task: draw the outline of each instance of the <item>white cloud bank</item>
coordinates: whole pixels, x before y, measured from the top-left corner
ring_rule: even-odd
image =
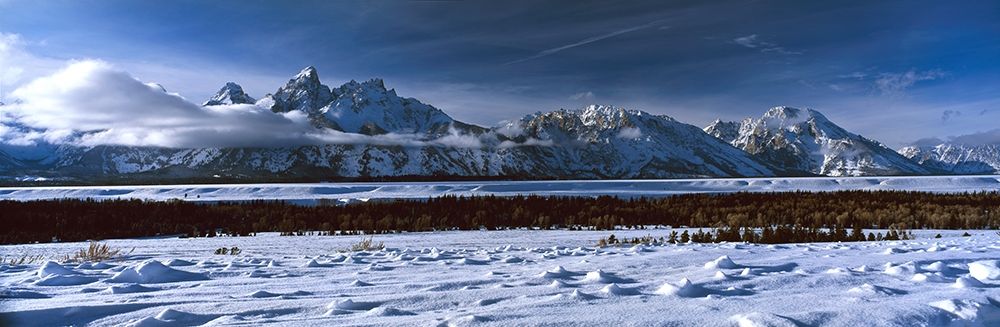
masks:
[[[19,102],[2,107],[4,114],[20,124],[43,132],[45,139],[54,143],[75,143],[81,145],[111,144],[137,146],[185,147],[269,146],[291,143],[316,142],[316,136],[309,133],[309,125],[303,113],[275,114],[252,105],[241,105],[202,107],[189,101],[178,95],[165,92],[159,85],[144,83],[102,61],[87,60],[74,62],[54,74],[36,79],[10,93]]]
[[[6,143],[24,145],[40,142],[89,146],[102,145],[152,146],[180,148],[224,147],[277,147],[320,144],[357,144],[475,148],[482,147],[484,143],[476,136],[459,134],[455,131],[443,137],[428,140],[423,134],[389,134],[373,136],[341,132],[313,127],[303,112],[275,113],[254,105],[228,105],[203,107],[165,90],[157,84],[143,82],[103,61],[86,60],[73,62],[51,75],[36,79],[16,89],[11,95],[18,102],[0,107],[0,116],[8,126],[0,129],[0,139]]]

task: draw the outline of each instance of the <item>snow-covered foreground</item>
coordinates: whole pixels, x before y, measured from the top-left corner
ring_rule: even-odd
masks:
[[[961,192],[1000,191],[1000,176],[909,176],[905,177],[834,177],[778,178],[691,179],[655,180],[528,181],[438,182],[342,183],[260,184],[180,185],[51,187],[12,187],[0,188],[0,199],[23,200],[55,199],[64,198],[122,199],[133,198],[153,200],[232,201],[255,199],[296,200],[307,202],[318,199],[349,200],[425,198],[449,195],[469,196],[546,195],[579,196],[608,195],[626,197],[639,196],[650,197],[689,193],[813,191],[868,190],[896,190],[938,192]]]
[[[113,246],[136,249],[123,261],[75,265],[50,263],[1,267],[0,312],[12,325],[128,325],[147,326],[280,324],[285,325],[557,325],[786,326],[819,325],[845,326],[1000,325],[1000,267],[1000,238],[994,232],[975,232],[973,237],[959,237],[960,231],[941,231],[943,239],[930,238],[938,231],[922,231],[914,241],[772,245],[730,244],[694,244],[594,249],[592,244],[608,232],[552,231],[466,231],[376,236],[389,247],[383,251],[338,253],[360,237],[340,236],[281,237],[273,234],[240,238],[111,240]],[[82,243],[0,246],[2,255],[38,254],[62,256],[86,246]],[[667,235],[668,230],[616,231],[617,236]],[[239,256],[213,255],[214,249],[225,246],[243,248]]]

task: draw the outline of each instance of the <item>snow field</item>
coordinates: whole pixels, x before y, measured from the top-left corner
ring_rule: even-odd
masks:
[[[233,201],[263,199],[297,201],[313,203],[321,199],[344,202],[375,199],[418,199],[449,195],[462,196],[511,196],[515,195],[582,196],[608,195],[623,197],[651,197],[690,193],[818,191],[869,190],[899,190],[950,193],[965,192],[1000,191],[1000,176],[908,176],[904,177],[819,177],[797,178],[743,178],[631,180],[547,181],[426,182],[400,183],[338,183],[178,185],[120,186],[14,187],[0,187],[0,199],[13,200],[35,200],[68,198],[169,200],[174,199],[193,201]]]
[[[245,325],[404,325],[427,326],[591,325],[778,326],[816,325],[841,326],[988,326],[1000,324],[999,237],[991,231],[974,232],[972,237],[958,237],[964,231],[917,231],[917,241],[761,245],[736,243],[668,245],[595,248],[593,244],[609,232],[520,230],[516,231],[410,233],[374,236],[389,247],[381,251],[336,252],[358,241],[358,237],[336,236],[283,237],[272,234],[241,238],[157,239],[110,240],[112,246],[137,249],[124,260],[93,264],[62,264],[50,262],[0,267],[0,312],[13,325],[126,325],[130,326]],[[0,246],[2,255],[27,254],[61,255],[86,246],[83,242]],[[614,231],[618,237],[665,236],[670,230]],[[238,245],[244,252],[237,256],[213,255],[214,248]],[[943,239],[930,238],[940,232]]]

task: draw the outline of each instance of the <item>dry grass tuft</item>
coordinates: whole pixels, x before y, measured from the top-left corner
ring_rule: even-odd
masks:
[[[4,257],[0,260],[0,264],[10,265],[14,266],[15,265],[32,264],[43,261],[45,257],[41,255],[37,255],[31,256],[26,254],[19,257],[15,256],[9,257]]]
[[[362,251],[372,251],[381,250],[385,248],[384,242],[380,242],[376,244],[373,241],[373,237],[364,238],[357,243],[353,245],[347,250],[351,252]]]
[[[114,248],[105,243],[101,243],[93,240],[86,249],[82,249],[72,256],[67,256],[65,261],[72,262],[97,262],[109,260],[117,258],[117,257],[129,254],[134,250],[134,248],[126,253],[121,248]]]

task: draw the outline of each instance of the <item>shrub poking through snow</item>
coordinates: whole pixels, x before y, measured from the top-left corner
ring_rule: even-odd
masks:
[[[91,241],[86,249],[82,249],[80,250],[72,256],[67,256],[64,261],[71,262],[99,262],[114,259],[124,255],[130,254],[135,248],[126,253],[121,248],[114,248],[105,243],[101,243],[96,241]]]
[[[596,244],[597,247],[605,247],[613,245],[620,245],[624,244],[635,245],[645,244],[649,245],[656,244],[660,244],[665,242],[665,239],[662,237],[658,238],[648,235],[640,237],[628,238],[624,238],[618,239],[613,233],[606,238],[599,239]]]
[[[40,255],[36,255],[32,256],[26,254],[19,257],[18,256],[6,257],[6,256],[0,259],[0,264],[12,265],[13,266],[25,264],[32,264],[44,260],[44,256]]]
[[[218,255],[239,255],[242,251],[242,250],[235,246],[231,248],[222,247],[215,250],[215,254]]]
[[[374,251],[384,249],[385,247],[383,242],[378,242],[377,244],[373,242],[373,237],[364,238],[357,243],[353,244],[348,250],[349,252],[364,251]]]

